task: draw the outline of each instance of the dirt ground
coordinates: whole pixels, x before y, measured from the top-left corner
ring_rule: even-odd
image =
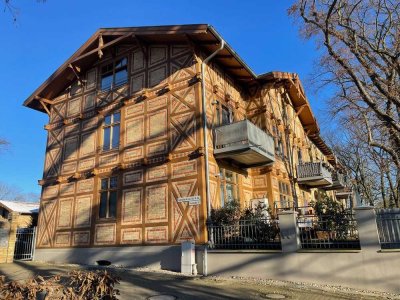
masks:
[[[304,299],[310,300],[319,299],[400,299],[400,295],[394,295],[361,291],[339,287],[325,286],[270,280],[260,280],[245,278],[232,278],[189,276],[183,276],[178,273],[157,270],[143,269],[110,268],[110,271],[116,273],[121,279],[121,284],[116,287],[120,290],[120,300],[136,299],[149,299],[153,296],[160,296],[153,299],[161,300],[166,299],[186,299],[190,300],[205,299]],[[35,262],[16,262],[12,264],[0,264],[0,274],[5,275],[7,280],[23,280],[38,275],[46,276],[65,273],[75,269],[93,269],[93,267],[70,265],[57,265]]]

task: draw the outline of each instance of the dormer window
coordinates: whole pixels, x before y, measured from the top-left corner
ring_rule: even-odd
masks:
[[[128,62],[127,58],[121,58],[112,63],[105,65],[101,68],[101,90],[104,91],[110,90],[127,83],[128,79]]]

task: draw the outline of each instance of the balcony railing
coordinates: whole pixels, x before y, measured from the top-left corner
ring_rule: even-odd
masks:
[[[297,167],[297,183],[315,187],[320,187],[329,186],[333,183],[332,179],[332,175],[329,169],[325,165],[324,163],[320,162],[308,162],[304,163],[300,163]]]
[[[272,137],[254,124],[247,120],[237,122],[217,127],[214,131],[215,143],[214,156],[219,159],[226,159],[234,161],[239,165],[247,168],[257,166],[267,165],[273,163],[275,159],[274,146],[274,141]]]
[[[346,188],[346,183],[345,176],[342,174],[336,171],[335,171],[333,172],[332,173],[332,185],[325,188],[327,190],[336,190],[343,189],[345,186]]]

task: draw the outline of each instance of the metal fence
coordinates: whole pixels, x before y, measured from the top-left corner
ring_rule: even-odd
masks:
[[[320,214],[322,215],[311,214],[309,208],[305,208],[306,214],[300,214],[297,219],[297,223],[299,228],[300,233],[301,249],[318,249],[322,250],[337,249],[354,249],[358,250],[361,249],[355,216],[353,211],[347,210],[343,212],[332,214]]]
[[[249,249],[264,250],[280,250],[281,246],[279,226],[277,220],[269,219],[263,219],[261,220],[243,220],[229,225],[213,224],[208,226],[208,231],[210,239],[209,249],[220,249],[243,250]]]
[[[14,260],[31,260],[33,259],[35,240],[36,227],[32,227],[34,228],[18,228],[17,231],[16,236],[16,240],[14,254]]]
[[[400,208],[394,208],[392,209],[376,209],[376,219],[381,249],[400,249]]]

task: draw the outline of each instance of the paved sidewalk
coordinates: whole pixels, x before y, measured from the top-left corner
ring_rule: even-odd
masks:
[[[383,299],[400,299],[400,297],[390,297],[389,295],[377,294],[358,294],[351,290],[328,288],[321,289],[309,286],[286,282],[245,279],[235,278],[205,277],[195,277],[183,276],[176,273],[164,271],[156,271],[145,269],[129,269],[115,268],[110,270],[121,277],[121,284],[117,287],[122,294],[118,298],[122,300],[135,299],[147,299],[152,296],[159,295],[168,295],[173,296],[177,299],[186,299],[190,300],[205,299],[273,299],[274,296],[282,295],[287,299],[302,299],[306,300],[333,299],[364,299],[368,300]],[[38,275],[46,276],[64,273],[74,269],[82,268],[84,269],[90,267],[67,265],[54,265],[35,262],[17,262],[12,264],[4,264],[0,265],[0,274],[5,275],[7,280],[21,280]]]

